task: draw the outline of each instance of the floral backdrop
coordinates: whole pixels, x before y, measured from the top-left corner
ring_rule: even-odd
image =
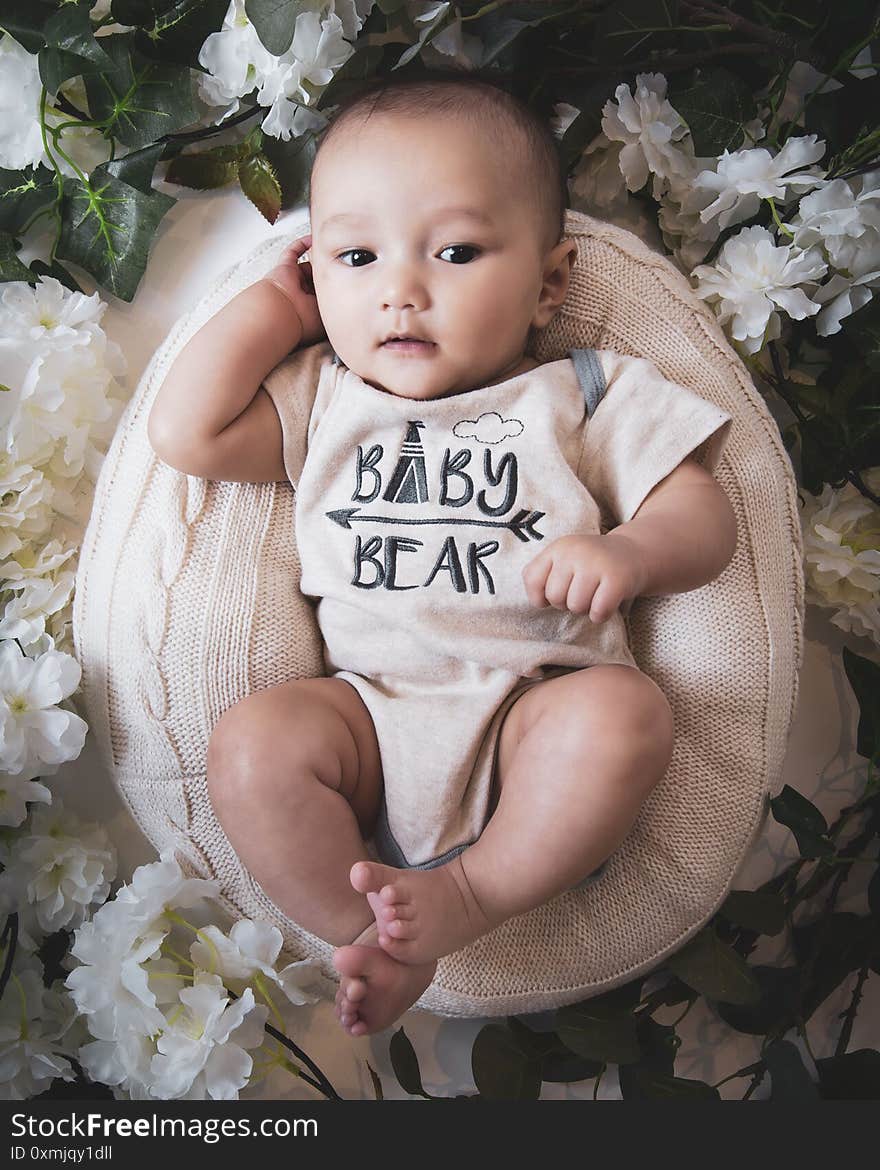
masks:
[[[88,728],[74,708],[81,671],[72,653],[71,607],[76,561],[98,472],[127,396],[123,355],[100,325],[109,298],[134,299],[155,235],[179,188],[214,189],[234,184],[269,222],[305,199],[314,147],[340,100],[369,77],[441,67],[494,76],[545,115],[558,140],[573,207],[627,226],[676,263],[717,316],[776,418],[799,480],[808,597],[845,636],[844,665],[859,708],[860,795],[830,826],[815,806],[788,786],[770,803],[774,818],[794,833],[799,859],[758,890],[733,892],[711,923],[672,960],[651,992],[638,983],[557,1013],[552,1030],[537,1033],[516,1019],[487,1025],[474,1043],[473,1068],[478,1096],[537,1096],[544,1081],[596,1079],[616,1064],[623,1097],[718,1096],[717,1086],[675,1075],[675,1028],[652,1019],[656,1007],[708,1001],[727,1026],[763,1037],[760,1060],[740,1071],[749,1097],[767,1078],[774,1096],[880,1096],[880,1052],[847,1049],[866,980],[880,973],[880,785],[880,474],[877,383],[880,367],[880,142],[877,8],[864,2],[657,0],[462,3],[397,0],[0,0],[0,875],[0,1098],[66,1095],[66,1084],[124,1098],[229,1098],[281,1067],[327,1098],[337,1093],[313,1060],[284,1034],[284,1012],[326,993],[312,963],[285,963],[278,930],[246,919],[224,930],[214,883],[185,877],[170,854],[137,869],[128,885],[117,884],[115,850],[103,829],[66,812],[51,779],[83,750]],[[810,1060],[809,1017],[847,979],[853,988],[833,1057]],[[404,1090],[424,1097],[416,1054],[401,1028],[391,1038],[391,1063]],[[787,937],[794,960],[769,967],[748,961],[762,938]],[[867,913],[842,913],[835,900],[854,867]]]

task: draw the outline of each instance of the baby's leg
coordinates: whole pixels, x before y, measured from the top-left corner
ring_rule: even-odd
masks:
[[[366,894],[376,917],[381,948],[402,962],[422,963],[458,949],[510,917],[528,911],[567,890],[591,872],[623,842],[647,796],[666,771],[674,745],[671,709],[659,688],[635,667],[604,664],[539,683],[516,700],[503,724],[497,752],[497,806],[479,840],[451,862],[428,871],[402,870],[370,862],[359,862],[352,868],[352,887]]]
[[[382,795],[382,771],[378,745],[370,714],[355,689],[342,679],[323,678],[292,681],[253,693],[225,712],[215,727],[209,743],[207,765],[208,790],[215,812],[236,853],[270,898],[297,924],[330,943],[373,943],[349,948],[359,953],[358,971],[346,970],[338,1001],[342,1023],[355,1033],[386,1027],[417,999],[433,977],[435,963],[408,969],[377,948],[375,923],[365,896],[353,890],[348,877],[353,864],[368,857],[363,838],[372,832]]]

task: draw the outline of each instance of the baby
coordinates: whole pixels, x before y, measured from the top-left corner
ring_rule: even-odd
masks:
[[[161,388],[148,421],[151,443],[163,461],[189,474],[220,480],[294,484],[303,594],[316,599],[328,677],[290,681],[252,694],[223,713],[208,750],[208,785],[215,811],[236,852],[268,895],[291,919],[336,947],[337,1016],[354,1037],[386,1028],[417,1000],[433,979],[437,960],[588,878],[623,840],[672,757],[674,720],[662,691],[635,665],[622,612],[635,597],[690,591],[716,578],[731,558],[736,542],[733,510],[711,474],[729,429],[729,417],[640,358],[587,350],[542,365],[528,354],[531,331],[547,326],[565,300],[578,245],[563,236],[565,188],[554,140],[540,118],[501,89],[477,78],[434,76],[380,83],[343,105],[319,147],[310,184],[311,233],[288,249],[278,267],[234,298],[186,344]]]

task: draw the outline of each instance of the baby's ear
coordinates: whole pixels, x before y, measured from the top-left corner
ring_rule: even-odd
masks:
[[[568,292],[571,272],[577,257],[577,243],[571,239],[563,239],[548,253],[544,265],[542,286],[532,323],[534,328],[543,328],[548,324],[565,300]]]

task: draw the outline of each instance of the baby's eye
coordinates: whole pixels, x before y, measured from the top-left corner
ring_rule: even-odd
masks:
[[[374,254],[367,250],[361,249],[351,249],[340,254],[337,258],[348,266],[355,267],[364,266],[368,261],[356,263],[354,260],[349,264],[345,257],[366,256],[371,256]]]
[[[479,249],[471,245],[450,245],[441,250],[440,256],[445,252],[471,253],[475,255],[479,253]],[[472,257],[466,256],[462,259],[454,259],[450,262],[455,264],[468,263]]]

